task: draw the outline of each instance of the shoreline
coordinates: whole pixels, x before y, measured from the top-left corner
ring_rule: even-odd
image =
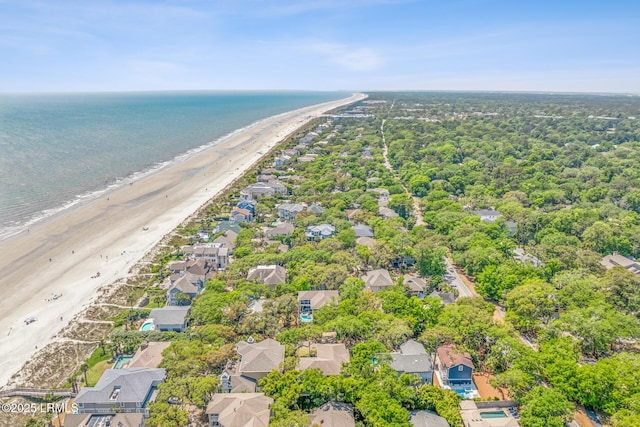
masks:
[[[364,99],[364,94],[354,94],[347,98],[306,107],[262,119],[208,144],[203,148],[177,156],[174,163],[141,177],[130,185],[122,185],[108,190],[95,199],[83,201],[70,208],[58,212],[30,226],[29,232],[16,234],[0,241],[0,293],[0,389],[4,386],[38,350],[49,344],[74,316],[86,308],[95,300],[99,290],[128,276],[131,269],[168,234],[199,210],[289,135],[326,111]],[[32,316],[38,319],[28,326],[23,320]],[[99,271],[100,277],[91,279]],[[62,295],[53,300],[53,294]]]

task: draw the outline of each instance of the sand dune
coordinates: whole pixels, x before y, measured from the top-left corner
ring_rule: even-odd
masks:
[[[292,132],[323,112],[365,98],[360,93],[346,99],[296,110],[257,123],[221,142],[180,162],[102,196],[98,199],[78,205],[32,226],[29,231],[0,242],[0,371],[0,386],[4,385],[37,350],[48,344],[73,316],[90,304],[98,289],[126,276],[131,268],[168,233],[245,171],[262,156],[257,152],[266,152]],[[23,321],[31,315],[38,321],[28,325]],[[53,294],[62,294],[58,299],[52,299]],[[99,272],[101,277],[90,278]]]

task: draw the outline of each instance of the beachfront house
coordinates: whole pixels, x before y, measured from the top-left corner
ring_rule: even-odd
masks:
[[[200,259],[209,261],[213,265],[219,270],[226,268],[229,262],[229,249],[220,243],[206,243],[208,244],[188,245],[182,246],[182,251],[186,258],[198,260]]]
[[[365,282],[365,289],[374,292],[379,292],[383,291],[387,289],[387,287],[395,285],[395,283],[392,279],[389,273],[386,269],[380,269],[374,270],[368,272],[360,278]]]
[[[241,200],[246,200],[253,199],[257,200],[263,198],[271,198],[279,195],[283,195],[287,193],[286,187],[280,181],[273,181],[269,182],[260,182],[254,183],[246,187],[240,193]]]
[[[342,364],[350,362],[350,356],[349,352],[344,344],[316,344],[316,357],[300,357],[298,365],[298,369],[302,371],[309,369],[319,369],[326,375],[339,375],[342,367]]]
[[[100,427],[104,426],[131,427],[145,427],[144,415],[139,413],[118,413],[114,412],[110,414],[93,414],[89,413],[83,414],[66,414],[64,417],[64,427]]]
[[[255,215],[255,207],[257,203],[257,201],[252,199],[247,199],[249,200],[242,200],[235,206],[238,208],[246,209],[251,212],[252,215]]]
[[[333,237],[336,231],[334,226],[330,224],[320,224],[322,225],[311,226],[307,227],[306,230],[305,235],[308,241],[313,241],[317,239],[322,240],[326,238]]]
[[[229,222],[233,224],[248,223],[253,222],[253,214],[247,209],[235,207],[230,213],[229,218]]]
[[[285,166],[291,158],[291,156],[288,156],[284,154],[280,156],[275,158],[273,164],[274,168],[279,168]]]
[[[115,412],[124,413],[140,413],[148,415],[147,405],[155,400],[156,390],[159,384],[164,381],[166,374],[165,369],[153,368],[125,368],[121,369],[109,369],[104,372],[95,386],[82,388],[75,399],[79,414],[110,414]]]
[[[205,281],[204,276],[200,276],[188,273],[182,275],[172,283],[167,291],[167,305],[174,306],[189,305],[192,299],[200,293],[204,288]],[[189,297],[187,300],[184,296],[185,295]]]
[[[263,393],[216,393],[208,404],[205,412],[209,421],[209,427],[265,427],[269,424],[271,412],[270,408],[274,400]]]
[[[474,366],[469,353],[459,351],[452,345],[449,344],[438,347],[436,357],[436,365],[441,381],[441,385],[448,386],[454,389],[473,384],[473,376]]]
[[[391,353],[391,359],[390,366],[400,375],[404,373],[417,375],[420,377],[423,384],[433,384],[433,368],[431,358],[427,353],[423,345],[415,340],[410,340],[400,345],[400,352]]]
[[[187,326],[187,315],[191,306],[168,306],[151,310],[149,315],[149,319],[152,319],[155,329],[165,332],[169,331],[184,332]]]
[[[306,207],[302,204],[294,204],[288,203],[286,204],[282,204],[277,206],[279,219],[284,220],[293,220],[298,213],[302,212]]]
[[[255,281],[258,283],[269,285],[273,289],[277,284],[285,283],[286,279],[286,271],[285,267],[277,265],[260,265],[250,269],[247,275],[247,281]]]

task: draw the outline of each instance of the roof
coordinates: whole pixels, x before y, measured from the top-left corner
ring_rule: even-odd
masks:
[[[380,206],[378,211],[380,215],[381,215],[388,218],[394,218],[399,216],[395,211],[387,207],[381,206]]]
[[[270,406],[273,402],[273,399],[266,396],[262,393],[216,393],[207,406],[206,414],[217,414],[220,425],[227,427],[265,427],[269,425],[270,411]]]
[[[269,285],[275,285],[283,283],[286,281],[286,268],[278,265],[260,265],[250,269],[247,276],[247,280],[251,281],[255,280],[261,283]]]
[[[170,289],[176,289],[180,292],[188,294],[198,294],[199,290],[198,286],[194,285],[186,276],[182,276],[171,285]]]
[[[418,292],[424,291],[427,285],[426,279],[421,278],[414,274],[406,274],[404,277],[404,285],[408,287],[411,291]]]
[[[426,411],[418,411],[411,414],[410,423],[415,427],[449,427],[448,422],[443,418],[432,412]]]
[[[424,346],[420,343],[414,340],[408,340],[400,346],[401,352],[402,354],[409,355],[427,354]]]
[[[434,290],[431,294],[427,295],[430,297],[434,297],[442,299],[444,305],[454,304],[455,302],[455,295],[452,293],[443,292],[439,292]]]
[[[257,343],[251,343],[243,341],[239,342],[236,346],[237,352],[241,355],[241,359],[239,367],[239,373],[245,373],[262,372],[266,373],[279,368],[280,364],[284,361],[284,346],[272,339],[267,339]]]
[[[119,403],[130,402],[143,403],[147,397],[151,388],[164,380],[166,373],[165,369],[153,368],[124,368],[122,369],[109,369],[105,371],[95,386],[82,388],[76,397],[75,402],[84,404],[97,403],[114,404]]]
[[[99,427],[109,425],[113,427],[142,427],[144,416],[140,413],[116,413],[112,414],[66,414],[64,417],[64,427],[83,427],[92,426]]]
[[[375,242],[375,240],[373,238],[369,237],[360,237],[356,239],[356,243],[360,245],[362,245],[369,246],[374,244]]]
[[[353,407],[347,403],[330,401],[326,403],[312,412],[313,418],[311,422],[312,426],[318,425],[324,427],[355,427],[355,424]]]
[[[307,208],[307,210],[317,215],[319,215],[325,210],[321,206],[315,203],[313,204]]]
[[[276,227],[267,229],[266,234],[268,236],[287,235],[292,234],[295,228],[293,224],[286,222],[282,223],[277,226]]]
[[[152,309],[149,315],[149,318],[152,318],[156,326],[161,325],[180,325],[184,324],[187,315],[190,308],[190,306],[168,306],[160,308]]]
[[[616,266],[622,267],[636,273],[640,271],[638,268],[639,267],[638,262],[619,254],[615,252],[611,255],[609,255],[602,258],[601,263],[605,268],[610,269]]]
[[[349,352],[344,344],[317,344],[317,357],[300,357],[298,368],[301,370],[316,368],[320,369],[325,375],[336,375],[340,374],[342,363],[348,363],[350,359]]]
[[[352,210],[345,210],[346,215],[348,219],[352,220],[354,216],[358,214],[363,213],[362,209],[354,209]]]
[[[163,357],[162,352],[172,343],[168,342],[151,342],[147,343],[143,343],[128,364],[128,368],[139,367],[143,367],[156,368],[161,362]]]
[[[218,223],[214,230],[215,233],[224,232],[229,231],[230,230],[235,232],[236,233],[240,232],[242,229],[239,225],[230,223],[230,222],[225,220]]]
[[[462,353],[457,351],[453,345],[442,345],[437,350],[437,354],[440,361],[445,368],[450,368],[461,364],[469,367],[475,369],[469,353],[467,352]]]
[[[365,289],[371,290],[374,288],[381,288],[385,287],[392,286],[394,283],[389,273],[386,269],[380,269],[367,272],[362,278],[365,282]]]
[[[390,366],[395,370],[399,372],[412,373],[416,373],[429,372],[433,370],[430,356],[426,354],[413,354],[391,353],[392,360]]]
[[[251,212],[247,209],[236,207],[231,211],[231,215],[234,216],[239,215],[248,216],[246,217],[251,216]]]
[[[318,309],[324,305],[332,302],[336,302],[336,303],[340,301],[339,292],[335,290],[321,290],[317,291],[298,291],[298,301],[306,300],[310,300],[311,307],[312,311]]]
[[[288,203],[284,204],[281,204],[277,206],[278,211],[280,209],[292,212],[300,212],[304,210],[305,206],[301,204],[295,204]]]
[[[335,233],[335,228],[333,225],[329,224],[319,224],[321,225],[310,226],[306,228],[307,233],[317,233],[323,235],[330,235]]]
[[[375,235],[374,234],[372,230],[368,225],[363,224],[360,224],[353,226],[354,232],[355,230],[356,237],[367,237],[371,238]]]

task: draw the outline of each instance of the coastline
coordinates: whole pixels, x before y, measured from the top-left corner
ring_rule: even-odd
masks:
[[[0,241],[0,312],[0,389],[40,349],[55,341],[55,337],[75,315],[91,304],[100,289],[128,276],[130,270],[168,234],[263,157],[259,152],[266,153],[297,129],[327,111],[363,99],[364,95],[355,94],[347,98],[306,107],[258,121],[202,148],[177,157],[175,162],[143,176],[128,185],[122,185],[32,224],[29,230]],[[28,326],[23,321],[31,315],[39,319]],[[63,295],[56,299],[51,298],[53,294]],[[90,278],[99,272],[101,277]]]

